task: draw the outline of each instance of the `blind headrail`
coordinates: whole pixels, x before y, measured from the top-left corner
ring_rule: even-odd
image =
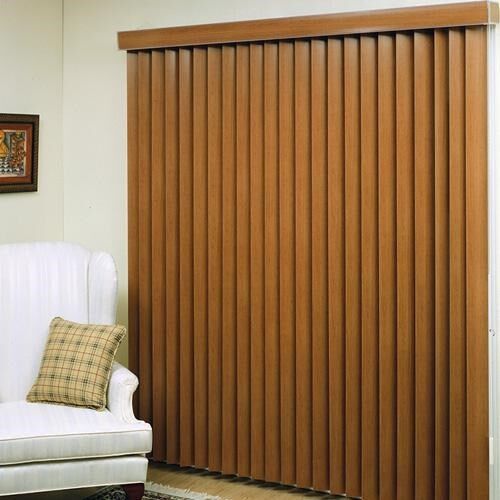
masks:
[[[484,25],[498,23],[499,11],[497,3],[486,1],[475,1],[471,2],[365,11],[253,20],[128,31],[118,32],[118,45],[121,50],[137,50],[174,47],[227,44],[232,43],[319,37],[328,36],[425,29],[444,27]]]

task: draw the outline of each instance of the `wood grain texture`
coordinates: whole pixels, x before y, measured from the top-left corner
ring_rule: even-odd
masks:
[[[415,142],[414,146],[415,198],[415,361],[415,498],[432,498],[434,494],[434,461],[428,458],[434,454],[435,378],[435,294],[434,259],[435,224],[434,211],[435,197],[434,175],[434,98],[433,35],[429,33],[414,33],[414,67],[415,117],[414,126]]]
[[[250,313],[250,141],[249,125],[250,113],[250,98],[249,81],[250,75],[249,48],[245,46],[237,46],[236,51],[236,141],[236,186],[237,247],[236,251],[237,269],[237,384],[238,391],[237,398],[237,444],[238,448],[237,457],[238,470],[241,475],[249,477],[251,473],[250,462],[250,431],[251,399],[250,388],[251,384]]]
[[[179,131],[178,126],[179,92],[178,88],[179,76],[178,53],[172,50],[165,50],[165,121],[170,126],[165,126],[166,162],[166,281],[167,286],[166,295],[166,385],[167,389],[166,402],[166,460],[171,463],[178,463],[180,459],[180,333],[179,327],[180,315],[180,300],[179,267],[180,263],[179,232]]]
[[[465,180],[466,184],[466,254],[467,270],[466,275],[467,291],[466,295],[467,361],[466,375],[467,391],[467,470],[468,482],[467,486],[468,498],[489,496],[489,471],[488,384],[488,192],[488,139],[487,84],[488,80],[487,67],[487,31],[484,27],[474,28],[466,27],[465,32],[465,76],[466,98],[465,102],[466,146]]]
[[[434,35],[434,167],[435,191],[434,197],[435,213],[435,259],[434,263],[435,281],[435,447],[435,498],[449,498],[449,490],[450,450],[449,446],[450,396],[450,309],[449,305],[450,289],[449,237],[450,233],[449,148],[449,79],[449,50],[448,33],[444,30],[435,30]]]
[[[377,39],[370,36],[362,36],[360,43],[360,72],[361,86],[360,93],[361,127],[361,237],[362,244],[361,257],[361,283],[362,305],[361,314],[362,336],[362,420],[362,497],[374,499],[378,498],[379,486],[379,401],[378,397],[379,377],[378,355],[379,331],[378,287],[379,283],[378,256],[378,139],[377,118],[378,112],[377,61]]]
[[[193,112],[192,51],[188,49],[180,49],[179,54],[179,156],[179,294],[180,303],[179,342],[180,370],[179,375],[180,413],[180,464],[190,466],[194,464],[194,352],[193,331],[194,327],[193,300],[193,280],[194,276],[193,261],[193,141],[192,133],[193,127]]]
[[[251,477],[264,480],[265,476],[265,415],[264,401],[265,395],[265,346],[264,342],[265,334],[264,299],[265,295],[264,260],[264,205],[265,201],[264,184],[264,150],[263,146],[264,102],[263,82],[264,72],[263,45],[254,44],[250,46],[250,267],[250,278],[251,294],[250,298],[251,316],[251,432]]]
[[[361,496],[361,387],[362,381],[361,346],[361,180],[360,94],[360,39],[348,37],[344,41],[345,153],[345,198],[346,202],[345,215],[345,256],[346,330],[346,492],[348,496]]]
[[[208,468],[212,470],[221,470],[222,438],[222,288],[222,240],[223,236],[222,203],[222,54],[221,48],[209,48],[207,52],[208,112],[208,175],[207,179],[208,185]]]
[[[465,38],[463,30],[449,30],[449,64],[450,86],[449,114],[450,132],[450,244],[450,332],[454,332],[450,337],[450,498],[467,499],[466,418],[466,267],[465,244],[466,239],[465,226],[465,80]]]
[[[194,261],[193,292],[194,336],[194,463],[197,467],[204,467],[208,461],[208,163],[208,132],[207,87],[207,54],[206,50],[194,48],[193,53],[193,216],[193,257]]]
[[[279,273],[280,309],[279,313],[280,331],[280,417],[281,481],[293,485],[296,480],[296,366],[295,291],[295,185],[294,122],[295,118],[294,107],[294,46],[292,42],[280,42],[279,48],[279,166]]]
[[[139,330],[138,341],[140,346],[139,353],[139,376],[144,390],[139,402],[140,414],[149,422],[152,418],[152,366],[151,362],[152,354],[152,264],[151,260],[152,240],[151,224],[152,220],[151,193],[151,148],[150,144],[151,128],[151,54],[147,52],[140,52],[138,57],[138,168],[141,175],[138,176],[138,238],[140,242],[138,250],[138,266],[140,273],[140,278],[138,283],[139,303]]]
[[[498,22],[498,6],[494,3],[480,1],[461,3],[356,12],[246,21],[132,31],[118,33],[118,47],[123,50],[132,50],[162,47],[177,47],[189,45],[205,45],[226,43],[286,39],[405,30],[411,30],[450,26],[478,25]]]
[[[469,499],[488,494],[487,207],[487,149],[486,28],[458,27],[423,31],[142,51],[128,55],[129,246],[131,362],[142,381],[136,401],[138,416],[150,420],[154,431],[153,459],[370,500],[433,498]]]
[[[311,177],[312,200],[311,204],[312,216],[312,269],[311,273],[312,285],[312,443],[313,468],[312,485],[315,490],[329,490],[329,412],[328,313],[328,275],[326,271],[328,267],[328,205],[327,138],[327,43],[322,40],[311,41],[311,160],[312,166]]]
[[[166,202],[165,195],[166,187],[165,164],[165,64],[164,51],[153,51],[151,66],[152,89],[151,102],[152,111],[151,124],[152,129],[151,142],[151,161],[152,165],[151,184],[152,188],[151,199],[152,221],[151,229],[152,267],[155,271],[152,275],[152,386],[152,391],[156,396],[152,399],[153,423],[155,429],[156,441],[153,445],[153,455],[161,460],[165,460],[166,429],[164,424],[166,416],[166,350],[165,333],[166,317],[165,313],[166,295],[166,265],[165,242],[166,231],[165,218]]]
[[[397,256],[396,163],[396,80],[395,37],[381,34],[378,38],[378,159],[379,186],[378,197],[379,256],[379,432],[379,486],[380,498],[396,498],[397,474],[397,435],[394,431],[397,427]]]
[[[270,42],[264,46],[264,163],[264,190],[265,194],[264,207],[265,226],[264,230],[265,264],[265,414],[265,476],[268,481],[279,482],[281,473],[280,452],[280,382],[279,303],[279,203],[278,124],[278,45]]]
[[[346,412],[346,383],[345,368],[346,364],[345,291],[346,282],[345,267],[345,192],[344,95],[344,56],[343,41],[339,39],[328,39],[328,144],[328,241],[329,333],[329,385],[330,491],[345,492],[346,458],[345,444]]]
[[[127,106],[128,110],[127,123],[127,150],[128,162],[127,181],[129,186],[128,193],[128,273],[129,277],[128,290],[128,324],[129,368],[138,375],[139,365],[139,243],[138,225],[139,197],[137,188],[139,173],[138,148],[138,54],[130,52],[127,56]],[[134,396],[134,410],[137,414],[139,406],[139,395],[137,391]]]
[[[235,51],[234,47],[222,47],[222,56],[222,171],[222,273],[223,277],[222,290],[222,445],[221,470],[226,473],[235,474],[237,470],[236,463],[237,452],[236,447],[236,400],[237,396],[236,373],[236,352],[237,332],[236,299],[236,147],[235,139],[236,113],[236,80]]]
[[[295,173],[296,231],[296,296],[300,298],[296,303],[296,331],[300,332],[296,337],[296,396],[297,400],[296,413],[297,436],[296,449],[297,484],[312,485],[312,387],[311,316],[312,310],[311,255],[312,251],[311,232],[311,139],[310,102],[311,88],[310,43],[302,41],[296,41],[295,46],[295,152],[296,169]]]
[[[414,144],[414,96],[413,35],[396,34],[396,70],[397,144],[397,198],[396,202],[397,224],[397,358],[397,406],[398,410],[397,433],[397,499],[408,500],[415,498],[415,316],[415,237]]]

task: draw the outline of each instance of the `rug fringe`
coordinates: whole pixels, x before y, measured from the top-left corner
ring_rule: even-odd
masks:
[[[157,493],[168,494],[174,496],[178,496],[189,499],[194,500],[222,500],[222,498],[218,496],[214,496],[207,493],[194,492],[189,489],[183,489],[171,487],[167,485],[166,486],[161,484],[150,482],[145,483],[145,489]]]

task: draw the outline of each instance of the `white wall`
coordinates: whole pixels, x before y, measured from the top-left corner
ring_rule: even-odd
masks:
[[[39,240],[63,240],[63,192],[62,141],[62,0],[0,0],[0,113],[15,113],[40,114],[39,159],[39,187],[37,193],[0,194],[0,243]]]
[[[115,258],[118,265],[120,280],[118,320],[127,324],[127,243],[126,192],[126,66],[125,53],[118,51],[116,37],[117,31],[191,24],[345,11],[415,5],[425,3],[446,3],[450,1],[374,0],[214,0],[210,1],[194,0],[64,0],[64,155],[65,177],[64,181],[65,203],[64,232],[66,240],[79,242],[91,248],[108,250]],[[126,360],[126,345],[120,350],[120,360]]]

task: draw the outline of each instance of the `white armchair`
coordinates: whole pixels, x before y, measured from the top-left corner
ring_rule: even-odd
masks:
[[[93,253],[77,245],[65,243],[35,243],[31,244],[0,245],[0,496],[7,495],[115,484],[123,484],[130,498],[140,498],[147,471],[147,460],[144,455],[151,450],[152,435],[150,425],[133,417],[132,396],[138,384],[137,376],[116,362],[113,367],[107,394],[107,409],[101,412],[88,409],[26,402],[25,397],[37,375],[47,336],[50,320],[56,316],[80,323],[114,324],[115,320],[117,293],[117,275],[113,259],[106,253]]]

